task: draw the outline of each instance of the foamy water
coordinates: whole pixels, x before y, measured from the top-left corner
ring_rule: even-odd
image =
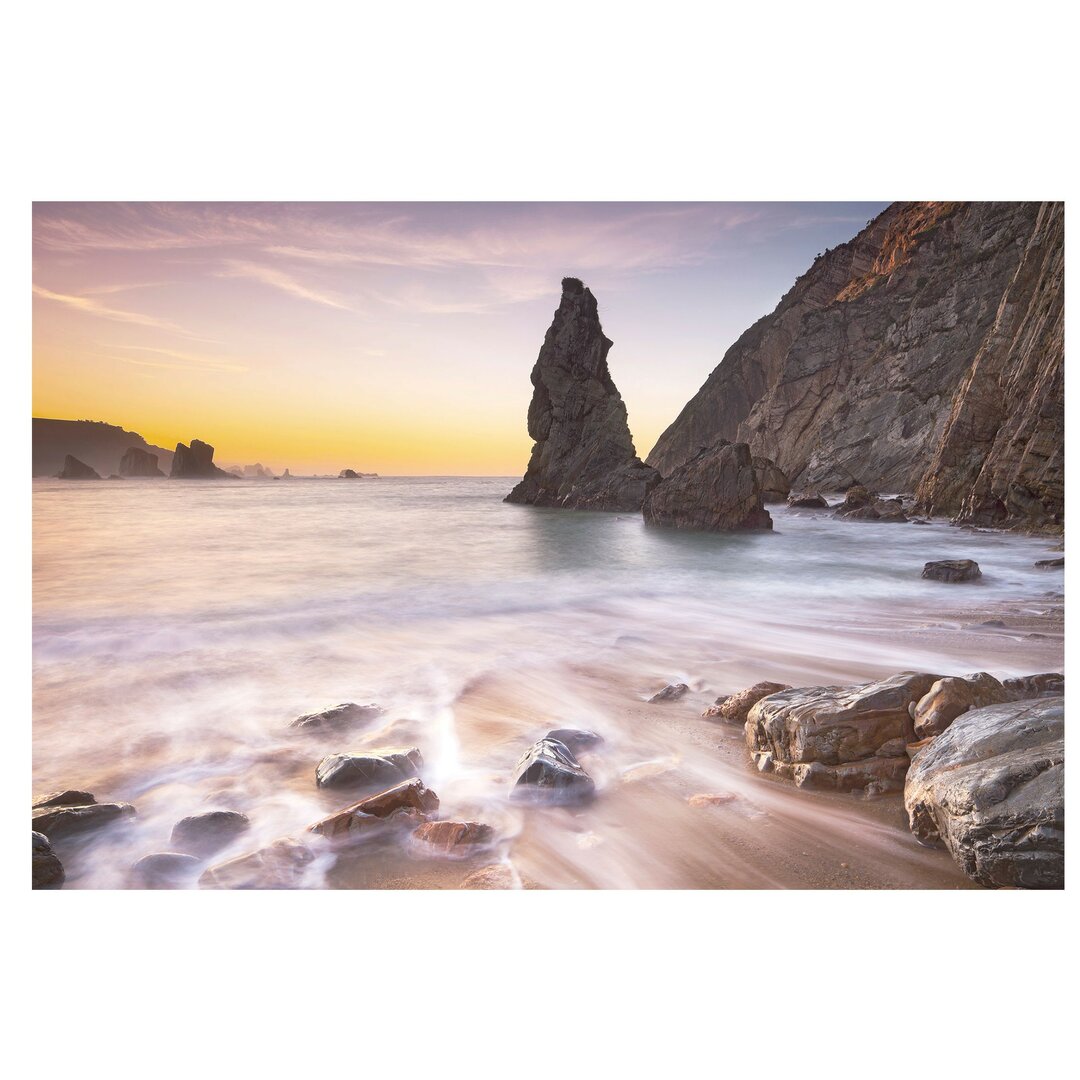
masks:
[[[136,823],[67,845],[69,886],[123,887],[134,858],[165,849],[177,818],[216,806],[243,810],[253,828],[226,856],[301,830],[350,798],[315,789],[314,766],[324,752],[365,747],[419,745],[444,815],[478,817],[496,827],[500,841],[486,863],[503,858],[542,884],[558,887],[767,886],[801,884],[799,859],[841,865],[840,852],[858,850],[864,877],[834,884],[963,884],[946,857],[914,847],[894,809],[793,792],[748,770],[739,734],[697,719],[712,698],[765,678],[799,684],[881,677],[909,667],[952,674],[985,668],[1000,676],[1061,668],[1061,639],[980,626],[989,608],[1018,615],[1045,610],[1061,587],[1061,574],[1032,568],[1053,546],[1047,540],[948,527],[840,522],[823,513],[775,508],[773,534],[718,536],[647,528],[638,516],[540,510],[501,503],[512,479],[386,478],[375,480],[34,482],[34,791],[77,787],[137,805]],[[506,800],[507,775],[526,746],[553,726],[593,727],[608,740],[586,763],[602,789],[594,805],[576,811],[523,809]],[[404,852],[349,856],[313,881],[314,885],[453,884],[466,872]],[[343,701],[380,702],[388,711],[377,724],[353,735],[315,741],[287,730],[294,716]],[[977,558],[985,575],[977,585],[947,586],[919,578],[925,560]],[[692,693],[668,706],[647,706],[646,697],[672,679],[689,683]],[[686,796],[721,789],[735,797],[723,806],[690,809]]]

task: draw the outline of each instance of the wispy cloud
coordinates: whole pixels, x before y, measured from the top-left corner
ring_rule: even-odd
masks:
[[[144,366],[179,368],[226,373],[244,373],[249,370],[247,366],[228,359],[166,348],[117,344],[103,344],[101,348],[107,350],[120,350],[133,353],[151,354],[151,359],[144,356],[121,355],[113,357],[126,363]],[[157,360],[152,357],[165,357],[169,360]]]
[[[228,260],[216,276],[234,278],[246,278],[272,287],[296,297],[336,309],[349,310],[351,306],[339,298],[327,292],[319,291],[304,284],[289,274],[275,268],[246,261]]]
[[[90,315],[152,328],[180,331],[179,327],[171,321],[148,315],[109,307],[87,295],[74,295],[58,293],[38,285],[34,284],[32,288],[34,295]]]

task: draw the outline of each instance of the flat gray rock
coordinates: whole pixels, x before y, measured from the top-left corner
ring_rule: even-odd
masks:
[[[418,748],[381,749],[357,753],[343,753],[325,756],[316,767],[316,782],[319,787],[364,787],[384,789],[394,786],[404,780],[419,776],[424,761]]]

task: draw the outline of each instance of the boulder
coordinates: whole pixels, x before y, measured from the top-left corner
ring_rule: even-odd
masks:
[[[789,507],[798,508],[829,509],[829,504],[825,498],[819,494],[812,492],[797,494],[794,493],[788,496],[787,502]]]
[[[397,784],[403,780],[419,776],[424,761],[418,748],[376,750],[360,753],[345,753],[330,755],[321,760],[316,769],[316,782],[319,787],[364,787],[384,790]]]
[[[202,861],[194,855],[176,852],[160,852],[147,855],[136,861],[131,867],[130,876],[135,887],[154,890],[182,888],[194,882]]]
[[[66,454],[61,470],[57,474],[57,478],[68,480],[80,480],[95,479],[100,480],[101,476],[91,467],[80,461],[70,454]]]
[[[689,689],[688,685],[684,683],[669,683],[656,693],[649,698],[649,703],[662,703],[677,700],[683,696]]]
[[[981,577],[981,572],[978,562],[969,559],[943,560],[928,562],[924,566],[921,576],[925,579],[935,580],[950,583],[957,583],[973,581]]]
[[[119,473],[120,477],[165,477],[164,473],[158,466],[158,456],[137,446],[131,446],[125,452],[120,460]]]
[[[562,297],[531,374],[534,390],[528,413],[528,433],[535,442],[525,475],[506,498],[506,502],[555,507],[629,512],[640,510],[649,490],[660,478],[638,458],[629,429],[626,408],[610,374],[606,358],[612,342],[603,334],[595,298],[579,279],[569,277],[562,280]]]
[[[55,854],[47,837],[40,832],[32,831],[32,889],[60,889],[65,881],[65,874],[61,861]]]
[[[791,489],[791,484],[784,472],[768,457],[755,456],[752,460],[754,470],[764,503],[783,503],[789,496]]]
[[[1063,569],[1065,564],[1064,557],[1036,561],[1033,566],[1038,569]]]
[[[383,716],[384,710],[376,704],[360,705],[353,703],[344,703],[310,714],[302,715],[291,722],[289,727],[306,732],[337,732],[361,726]]]
[[[764,681],[731,695],[717,698],[716,702],[702,713],[702,717],[708,719],[718,719],[731,723],[745,724],[750,710],[758,701],[772,694],[791,689],[789,685]]]
[[[311,865],[315,860],[315,854],[305,843],[291,838],[283,838],[257,851],[242,855],[211,867],[204,872],[198,882],[201,888],[264,890],[302,888]]]
[[[170,478],[210,479],[233,478],[231,474],[213,464],[214,447],[195,438],[189,446],[182,443],[177,443],[172,462]]]
[[[548,732],[545,738],[555,740],[564,744],[575,754],[582,751],[593,749],[604,742],[603,736],[589,730],[566,728],[559,728]]]
[[[32,810],[32,828],[52,841],[134,817],[136,808],[127,803],[95,803],[78,806],[45,806]]]
[[[402,782],[387,790],[351,805],[312,825],[309,831],[335,841],[355,841],[373,832],[381,831],[389,824],[418,825],[438,811],[439,801],[435,793],[426,787],[419,778],[413,778]]]
[[[50,793],[36,797],[32,803],[32,809],[67,806],[82,806],[94,804],[96,800],[93,794],[78,790],[68,789],[63,791]]]
[[[1009,700],[1009,692],[997,679],[984,671],[961,678],[946,677],[935,682],[924,696],[912,708],[915,736],[920,739],[941,734],[958,716],[970,709],[999,703]]]
[[[554,739],[543,739],[531,746],[523,755],[515,767],[511,780],[511,798],[524,800],[566,803],[585,801],[592,798],[595,793],[595,782],[581,766],[568,746]]]
[[[415,846],[421,851],[456,858],[471,857],[494,841],[495,833],[489,825],[473,821],[451,821],[444,820],[426,822],[419,825],[412,835]]]
[[[798,688],[777,692],[759,700],[751,709],[745,726],[746,742],[759,771],[770,771],[803,787],[841,790],[898,788],[909,763],[905,753],[896,757],[891,748],[913,741],[914,730],[909,708],[924,696],[939,676],[933,674],[905,672],[882,681],[862,685]]]
[[[200,857],[207,857],[227,847],[249,829],[250,822],[247,816],[237,811],[225,810],[215,810],[183,818],[173,827],[170,843],[177,852]]]
[[[1064,698],[1058,697],[1007,703],[969,710],[914,756],[905,784],[904,799],[911,830],[919,842],[929,846],[944,845],[964,872],[986,887],[1064,888]]]
[[[671,527],[718,531],[772,529],[772,519],[762,502],[762,495],[748,444],[722,441],[702,450],[688,462],[676,469],[651,491],[645,501],[643,513],[646,523]]]
[[[1034,675],[1005,679],[1002,684],[1010,700],[1025,700],[1035,698],[1054,696],[1063,696],[1065,691],[1065,676],[1060,673],[1044,673]]]

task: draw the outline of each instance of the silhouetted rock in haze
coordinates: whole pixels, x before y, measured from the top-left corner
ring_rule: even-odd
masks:
[[[65,458],[62,468],[57,475],[59,479],[72,480],[86,480],[90,479],[101,480],[100,475],[92,468],[69,454]]]
[[[62,420],[34,417],[32,421],[32,471],[34,476],[56,476],[68,454],[87,464],[102,476],[118,472],[120,460],[127,450],[133,446],[157,455],[160,466],[167,470],[171,465],[173,452],[150,444],[140,435],[117,426],[89,420]]]
[[[213,464],[214,447],[195,438],[189,446],[179,442],[175,448],[170,478],[228,478],[232,475]]]
[[[165,477],[164,473],[158,466],[158,456],[133,445],[124,454],[120,461],[119,475],[123,477]]]
[[[525,476],[506,498],[507,502],[566,508],[626,511],[640,510],[646,495],[660,477],[638,459],[628,425],[626,408],[608,370],[607,355],[612,342],[604,336],[593,294],[577,278],[562,279],[562,298],[531,374],[534,391],[528,413],[528,432],[535,442]]]

